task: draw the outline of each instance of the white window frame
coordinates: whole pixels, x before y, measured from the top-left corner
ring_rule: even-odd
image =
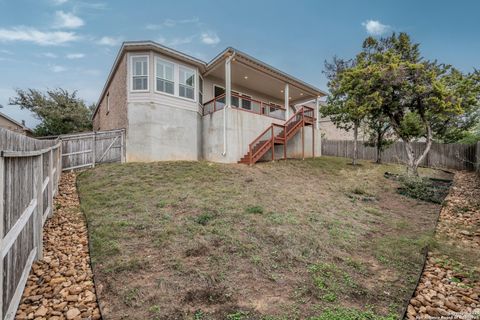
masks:
[[[140,92],[149,92],[150,90],[150,56],[148,55],[131,55],[130,60],[130,91],[135,93]],[[138,90],[133,89],[133,85],[134,73],[133,74],[134,69],[133,58],[146,58],[147,60],[147,75],[146,73],[147,81],[147,89],[142,89]]]
[[[178,94],[176,95],[180,98],[195,102],[197,101],[196,96],[197,92],[196,88],[197,88],[196,80],[196,76],[197,74],[196,70],[189,67],[187,67],[183,65],[178,65],[178,70],[177,74],[178,74],[177,89]],[[180,83],[180,70],[183,69],[191,72],[193,73],[194,85],[193,87]],[[180,96],[180,86],[183,86],[193,88],[193,98],[186,97]]]
[[[176,76],[178,66],[175,62],[165,59],[156,55],[154,57],[154,92],[156,93],[163,94],[171,96],[176,96],[177,91],[176,87],[177,81],[177,74]],[[173,93],[157,90],[157,61],[168,63],[173,65],[173,86],[174,88]],[[160,78],[167,81],[171,81],[171,80]],[[179,97],[182,98],[184,97]]]

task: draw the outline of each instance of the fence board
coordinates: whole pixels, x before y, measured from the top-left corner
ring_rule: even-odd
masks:
[[[0,250],[0,289],[1,293],[0,306],[0,319],[13,319],[20,300],[27,277],[34,259],[41,257],[42,251],[43,214],[50,214],[53,202],[53,196],[58,186],[59,173],[61,170],[60,163],[56,158],[61,152],[58,140],[37,140],[0,128],[0,237],[1,241]]]
[[[420,165],[435,168],[442,168],[460,170],[474,170],[478,166],[480,159],[480,143],[469,145],[456,143],[452,144],[433,143],[429,152]],[[349,140],[322,140],[322,155],[343,157],[350,158],[353,156],[353,141]],[[408,159],[404,142],[395,142],[382,153],[382,161],[389,163],[398,163],[405,164]],[[365,146],[360,140],[357,146],[359,159],[374,161],[376,160],[376,147]],[[418,155],[424,151],[426,143],[422,142],[415,142],[413,145],[414,152]]]

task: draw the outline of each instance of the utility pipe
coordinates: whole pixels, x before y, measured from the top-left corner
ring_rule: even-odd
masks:
[[[226,81],[225,99],[226,99],[224,108],[223,109],[223,141],[224,139],[222,156],[226,156],[227,150],[227,120],[226,116],[227,108],[231,107],[231,62],[236,54],[235,50],[234,52],[233,50],[233,54],[226,59],[225,64],[225,83]]]

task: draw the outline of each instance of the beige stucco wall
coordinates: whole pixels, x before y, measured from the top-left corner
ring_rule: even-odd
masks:
[[[104,95],[101,100],[97,111],[93,119],[93,126],[94,130],[104,130],[126,128],[128,127],[127,114],[127,55],[124,55],[121,59],[121,61],[118,67],[114,73],[111,81],[107,88]],[[109,95],[109,110],[107,113],[107,92]]]
[[[338,128],[327,118],[321,118],[319,125],[321,134],[323,139],[332,140],[353,140],[353,129],[348,131],[343,129]],[[365,136],[362,128],[359,128],[358,135],[358,140],[363,140]]]

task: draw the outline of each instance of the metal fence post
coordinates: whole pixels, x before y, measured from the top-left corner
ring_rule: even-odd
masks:
[[[49,218],[53,213],[53,190],[54,186],[53,165],[53,147],[49,152],[48,154],[49,158],[49,163],[48,174],[49,178],[48,189],[48,196],[49,194],[48,201],[48,206],[49,210],[48,214]]]

